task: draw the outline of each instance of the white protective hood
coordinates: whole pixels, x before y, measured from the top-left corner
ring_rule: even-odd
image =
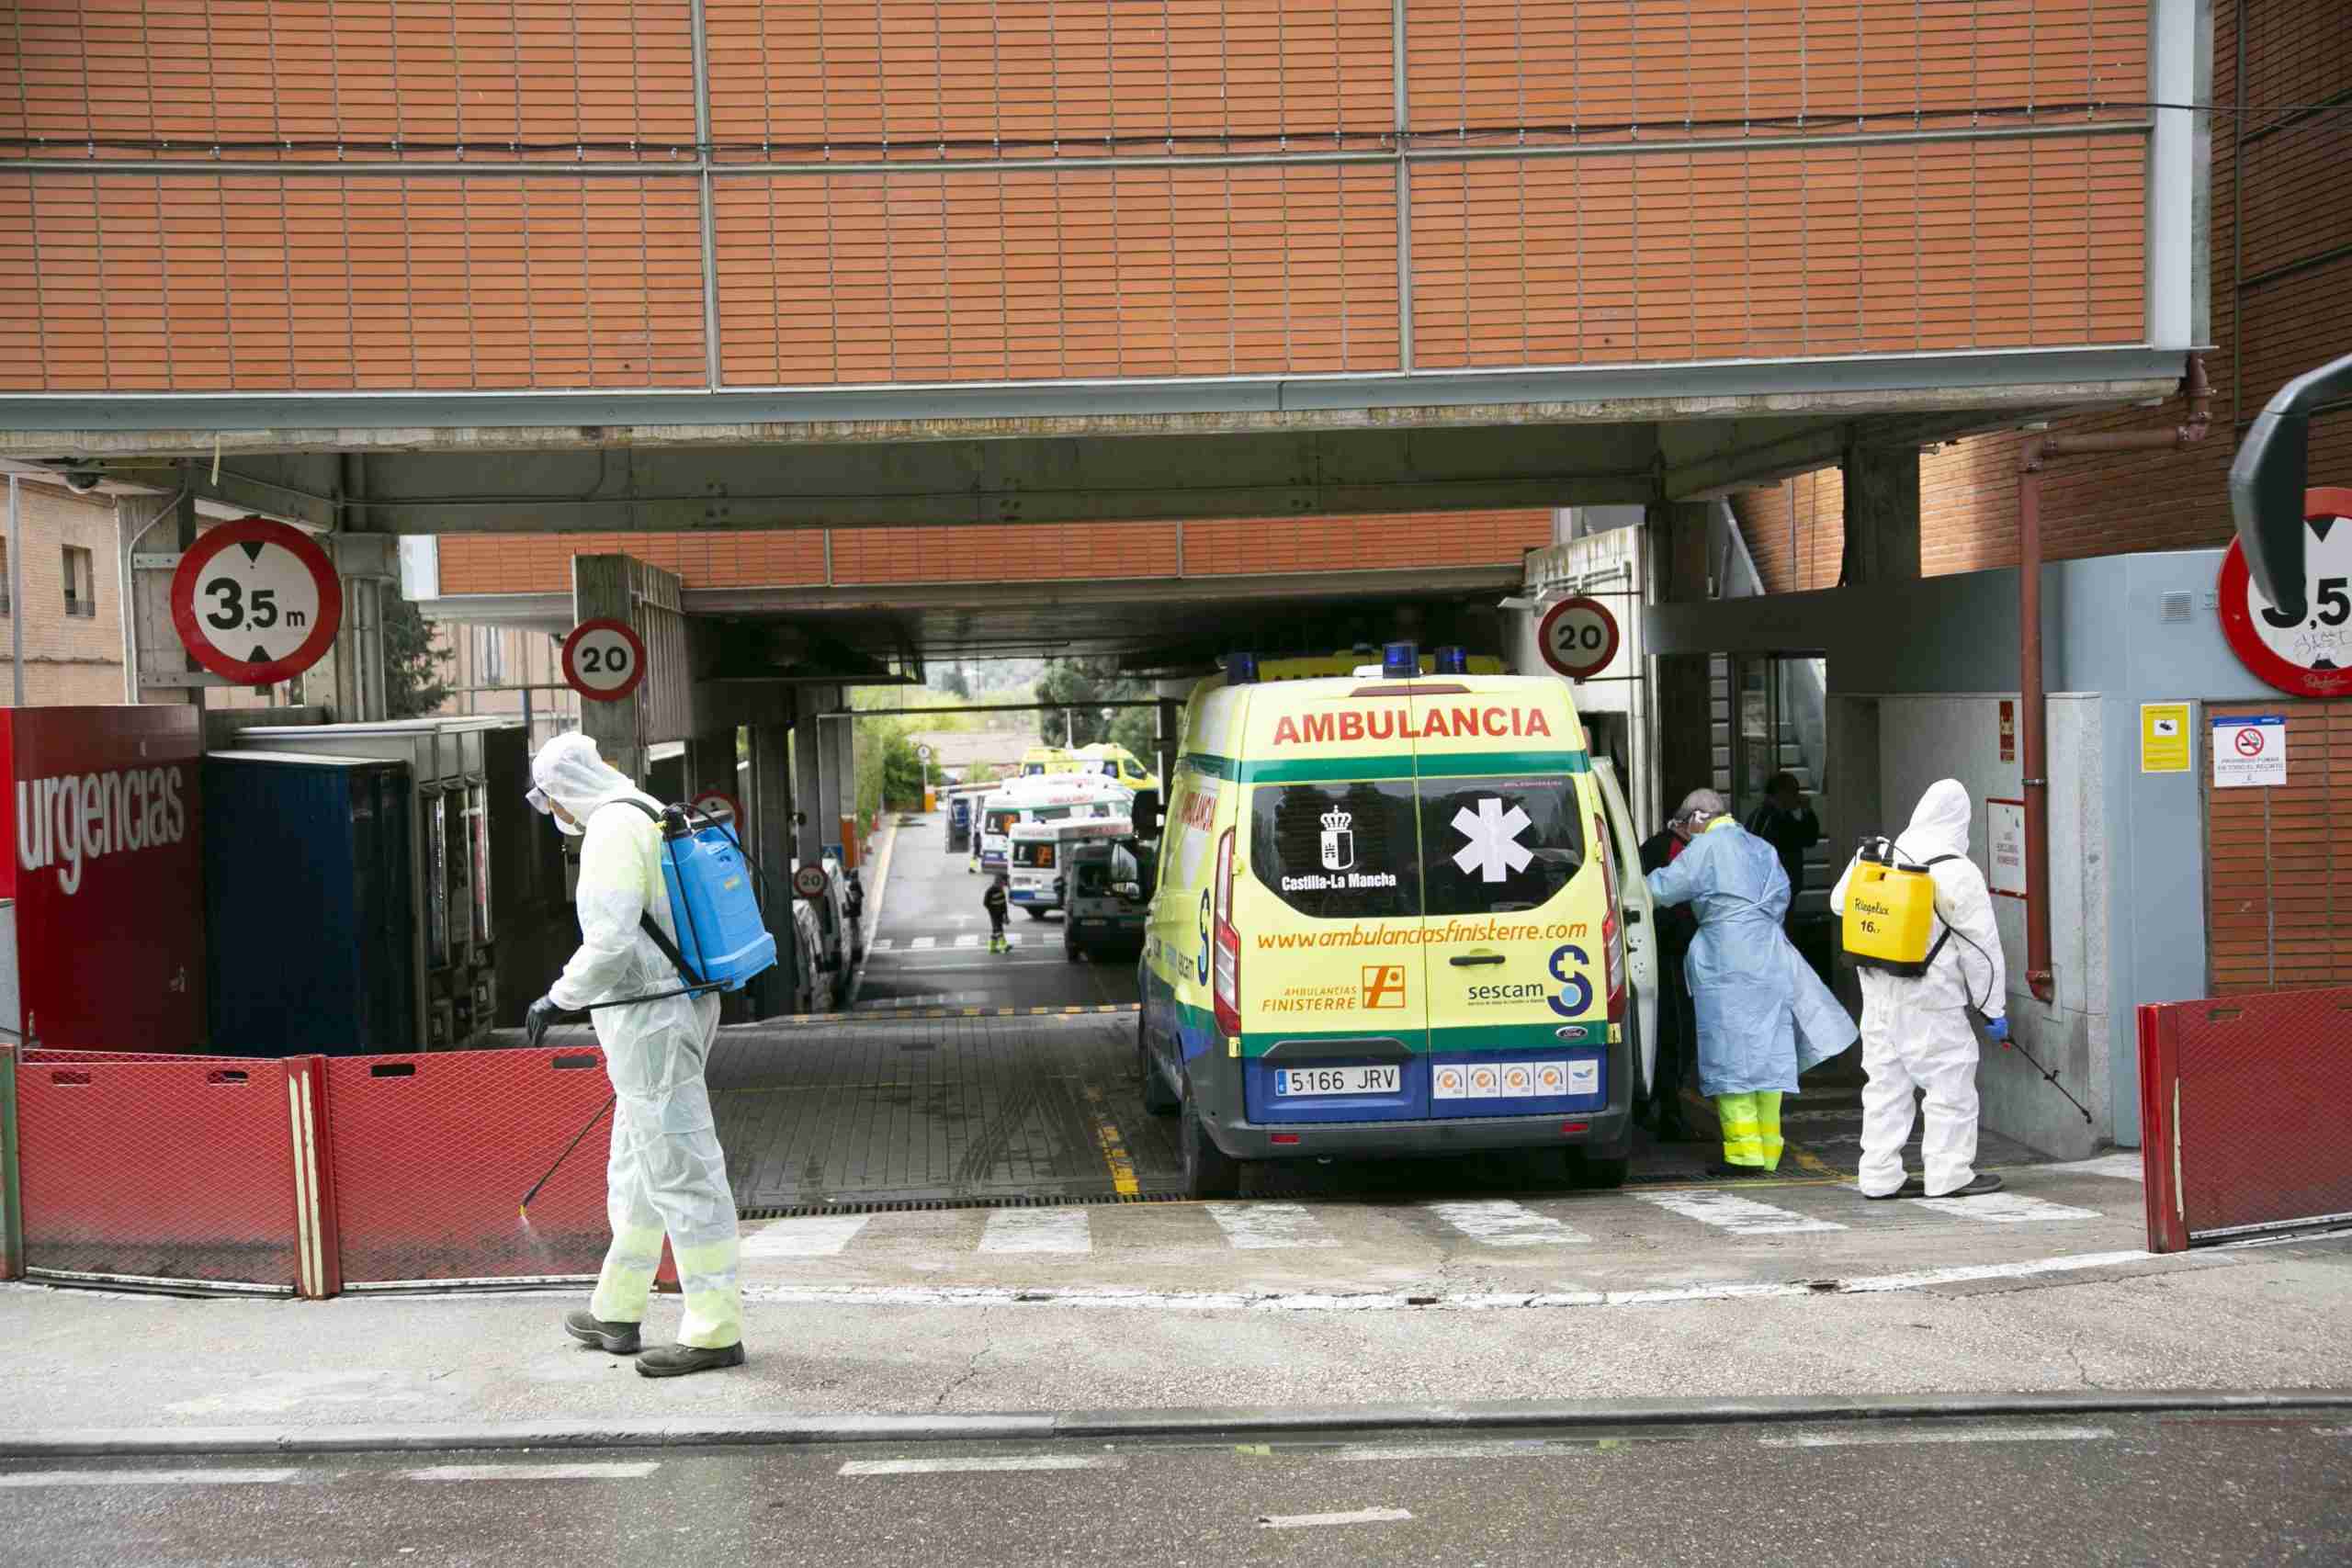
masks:
[[[556,818],[560,829],[569,836],[579,836],[589,815],[600,806],[639,793],[628,779],[603,761],[592,738],[574,731],[553,738],[541,748],[532,761],[533,804],[544,810],[539,795],[562,807],[575,820],[571,824]]]
[[[1935,856],[1947,854],[1967,856],[1973,806],[1963,784],[1947,778],[1931,785],[1920,798],[1909,825],[1900,836],[1899,846],[1905,860],[1918,864]]]

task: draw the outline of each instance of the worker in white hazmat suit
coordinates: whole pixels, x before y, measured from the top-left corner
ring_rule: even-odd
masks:
[[[677,1344],[639,1354],[636,1370],[646,1376],[671,1376],[743,1364],[736,1212],[703,1076],[720,1011],[715,991],[602,1009],[592,1013],[616,1097],[607,1189],[613,1239],[588,1310],[568,1313],[564,1325],[575,1338],[616,1354],[639,1354],[640,1332],[666,1232],[680,1276],[685,1307]],[[612,999],[677,991],[686,983],[639,923],[648,915],[674,945],[676,934],[662,868],[662,835],[657,820],[626,800],[661,807],[600,759],[592,739],[576,732],[550,739],[534,758],[532,804],[553,817],[563,833],[582,837],[576,899],[583,942],[547,995],[532,1006],[526,1026],[536,1040],[553,1016]]]
[[[1934,942],[1950,933],[1923,974],[1908,976],[1861,967],[1863,1060],[1867,1074],[1858,1186],[1867,1198],[1978,1196],[2001,1190],[2000,1177],[1974,1172],[1979,1109],[1976,1077],[1980,1048],[1967,1009],[1984,1012],[1992,1039],[2007,1041],[2006,978],[2000,941],[1984,877],[1967,854],[1973,807],[1964,786],[1948,778],[1928,787],[1894,846],[1901,863],[1925,867],[1934,885]],[[1914,1124],[1914,1088],[1924,1091],[1923,1182],[1905,1178],[1904,1151]],[[1859,855],[1832,890],[1831,910],[1843,919]]]

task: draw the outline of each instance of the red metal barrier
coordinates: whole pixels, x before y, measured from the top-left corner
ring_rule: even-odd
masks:
[[[295,1168],[301,1122],[300,1077],[318,1057],[279,1062],[185,1057],[169,1060],[30,1061],[16,1071],[25,1267],[28,1275],[244,1285],[290,1292],[305,1284]]]
[[[2352,987],[2245,995],[2143,1007],[2139,1025],[2148,1226],[2151,1250],[2166,1251],[2300,1225],[2352,1221],[2352,1144],[2343,1137],[2344,1107],[2352,1101]]]
[[[608,1241],[604,1179],[610,1138],[609,1114],[590,1130],[532,1202],[526,1223],[517,1213],[521,1199],[611,1094],[600,1051],[592,1046],[330,1058],[325,1061],[331,1188],[338,1199],[341,1277],[346,1286],[402,1281],[580,1276],[595,1273]]]

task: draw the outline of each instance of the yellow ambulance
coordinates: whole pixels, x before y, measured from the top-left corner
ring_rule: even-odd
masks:
[[[1634,1112],[1651,1070],[1627,960],[1629,923],[1649,982],[1647,901],[1621,796],[1600,788],[1565,682],[1475,671],[1457,649],[1427,661],[1408,643],[1353,675],[1263,680],[1252,657],[1238,653],[1192,696],[1165,820],[1141,965],[1138,1063],[1148,1109],[1179,1113],[1185,1187],[1198,1198],[1231,1194],[1243,1161],[1558,1149],[1567,1179],[1603,1188],[1623,1181]]]

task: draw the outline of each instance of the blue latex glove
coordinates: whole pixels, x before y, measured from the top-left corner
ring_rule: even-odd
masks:
[[[2010,1026],[2006,1015],[1990,1019],[1986,1021],[1985,1030],[1987,1037],[1995,1042],[2006,1044],[2010,1039]]]

